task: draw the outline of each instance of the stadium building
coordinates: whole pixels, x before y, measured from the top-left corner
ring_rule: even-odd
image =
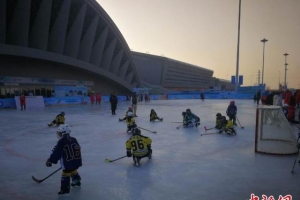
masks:
[[[160,91],[177,90],[181,91],[188,90],[200,90],[212,88],[218,83],[212,76],[214,71],[160,56],[131,52],[123,36],[109,16],[95,0],[0,0],[0,97],[14,97],[22,92],[36,96],[51,97],[61,95],[73,95],[73,91],[81,95],[87,95],[92,91],[101,92],[104,96],[114,92],[118,95],[124,95],[131,92],[134,87],[157,87]],[[65,89],[62,93],[61,87]]]

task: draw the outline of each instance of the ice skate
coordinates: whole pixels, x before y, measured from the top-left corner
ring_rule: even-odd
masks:
[[[71,186],[74,187],[80,187],[81,186],[81,182],[78,180],[74,180],[76,181],[72,181]]]
[[[62,190],[58,192],[58,195],[68,195],[70,192],[70,190]]]

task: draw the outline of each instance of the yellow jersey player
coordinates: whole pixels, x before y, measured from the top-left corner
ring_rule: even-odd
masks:
[[[222,115],[219,113],[217,113],[216,116],[216,123],[215,128],[218,129],[222,129]]]
[[[231,119],[227,120],[225,116],[220,117],[222,118],[222,129],[219,131],[220,135],[223,131],[229,135],[236,134],[236,130],[234,128],[233,119]]]
[[[135,121],[133,117],[133,113],[132,112],[128,112],[128,115],[126,120],[127,126],[127,133],[131,131],[132,131],[133,128],[137,127],[137,124],[136,126]]]
[[[154,110],[155,109],[151,109],[150,116],[150,121],[153,122],[156,120],[163,121],[163,118],[159,118],[157,114]]]
[[[152,142],[151,138],[141,135],[141,133],[140,129],[134,127],[133,134],[126,142],[127,157],[129,157],[133,156],[133,159],[135,166],[139,167],[141,158],[148,157],[150,160],[152,156],[152,151],[151,146]]]
[[[133,112],[133,110],[131,106],[129,106],[127,112],[126,110],[125,116],[122,120],[122,118],[119,118],[119,121],[123,121],[127,119],[128,115],[129,112]]]
[[[65,114],[66,113],[62,112],[61,113],[57,115],[55,119],[49,124],[47,125],[50,127],[54,125],[58,126],[65,123],[65,116],[64,118]]]

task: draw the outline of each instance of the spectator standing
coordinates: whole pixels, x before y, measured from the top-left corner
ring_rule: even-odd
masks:
[[[137,96],[135,92],[133,92],[132,99],[132,103],[133,113],[133,117],[139,117],[136,115],[137,107]]]
[[[98,92],[96,96],[96,104],[99,103],[100,104],[102,100],[102,98],[101,93]]]
[[[205,98],[203,93],[201,93],[200,96],[200,97],[203,102]]]
[[[261,98],[261,90],[258,90],[257,95],[256,93],[257,105],[259,105],[259,102]]]
[[[91,104],[94,104],[95,100],[94,91],[92,91],[92,93],[90,95]]]
[[[21,110],[23,110],[23,107],[25,111],[26,109],[26,98],[23,92],[22,94],[21,92],[20,101]]]
[[[116,115],[115,110],[116,112],[118,102],[117,95],[116,97],[115,93],[112,93],[109,100],[111,104],[111,107],[112,115]]]

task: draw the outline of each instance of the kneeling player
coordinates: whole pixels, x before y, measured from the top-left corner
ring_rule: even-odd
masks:
[[[128,115],[126,120],[127,126],[127,132],[133,131],[131,130],[136,127],[137,127],[137,124],[136,126],[135,121],[133,117],[133,113],[132,112],[128,112]]]
[[[119,121],[123,121],[127,119],[128,115],[129,112],[133,112],[133,110],[131,106],[129,106],[127,112],[126,110],[125,117],[123,118],[119,118]]]
[[[150,160],[152,156],[152,151],[151,146],[152,142],[151,138],[141,135],[141,133],[140,129],[134,127],[133,134],[126,142],[127,157],[129,157],[133,156],[133,159],[135,166],[139,166],[140,164],[140,160],[145,157],[148,157]]]
[[[50,127],[54,125],[58,126],[65,123],[65,116],[64,118],[65,114],[66,113],[62,112],[61,113],[57,115],[55,119],[49,124],[47,125]]]
[[[197,128],[200,124],[200,118],[196,115],[192,113],[190,109],[188,109],[187,108],[186,113],[184,117],[183,124],[184,127],[191,127],[196,126]]]
[[[163,118],[159,118],[157,114],[154,110],[155,109],[151,109],[150,116],[150,121],[153,122],[156,120],[163,121]]]
[[[220,135],[223,131],[229,135],[234,134],[236,134],[236,132],[233,125],[233,120],[231,119],[227,120],[225,116],[222,116],[222,120],[221,118],[222,124],[222,129],[219,131]]]
[[[222,129],[222,115],[219,113],[217,113],[216,116],[216,123],[215,128],[218,129]]]

